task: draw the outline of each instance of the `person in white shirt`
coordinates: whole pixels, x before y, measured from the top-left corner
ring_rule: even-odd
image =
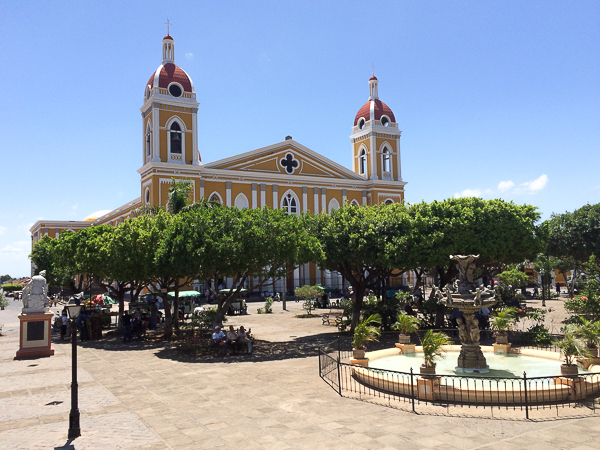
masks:
[[[225,335],[221,330],[221,328],[218,324],[215,328],[215,331],[212,335],[211,345],[215,350],[218,355],[219,348],[223,348],[224,356],[227,356],[228,351],[228,347]]]
[[[238,335],[235,331],[233,326],[230,326],[226,336],[226,341],[228,348],[232,349],[233,352],[237,353],[238,347]]]

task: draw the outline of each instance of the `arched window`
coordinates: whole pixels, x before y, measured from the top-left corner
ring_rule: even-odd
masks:
[[[287,215],[292,214],[299,215],[299,202],[295,195],[291,191],[287,191],[282,198],[281,204],[281,208]]]
[[[365,174],[366,172],[366,152],[363,148],[360,153],[359,160],[359,173],[361,174]]]
[[[247,197],[243,194],[241,193],[236,196],[234,204],[237,208],[241,210],[245,208],[249,208],[249,203]]]
[[[152,149],[152,137],[151,126],[151,122],[149,121],[147,125],[146,134],[145,133],[146,158],[146,162],[150,161],[151,157]]]
[[[351,201],[350,206],[359,206],[359,205],[358,201],[354,199],[354,200]]]
[[[382,162],[383,172],[388,172],[388,174],[391,170],[390,157],[390,152],[388,148],[384,146],[382,153]]]
[[[150,189],[148,186],[145,191],[145,202],[148,206],[150,203]]]
[[[393,203],[395,202],[391,199],[386,199],[388,200],[385,200],[384,204],[387,205],[395,204]]]
[[[218,193],[217,192],[213,192],[209,198],[209,202],[213,202],[217,203],[221,205],[223,204],[222,199]]]
[[[173,122],[170,128],[170,134],[169,138],[170,140],[170,152],[175,153],[182,154],[182,134],[180,126],[177,122]]]
[[[328,205],[328,212],[330,215],[332,211],[335,210],[339,209],[339,203],[336,198],[332,199],[331,199]]]

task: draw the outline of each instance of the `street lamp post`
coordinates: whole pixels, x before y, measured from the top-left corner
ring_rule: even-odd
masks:
[[[80,413],[78,407],[78,394],[77,371],[77,339],[76,320],[80,314],[83,306],[77,305],[68,305],[66,306],[71,323],[72,353],[72,373],[71,396],[71,408],[69,416],[69,423],[68,438],[73,439],[78,437],[81,435],[80,424]]]
[[[544,268],[543,267],[540,271],[542,282],[542,307],[546,307],[546,302],[545,304],[546,296],[546,272]]]

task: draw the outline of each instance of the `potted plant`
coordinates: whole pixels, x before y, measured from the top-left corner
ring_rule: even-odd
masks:
[[[559,348],[561,353],[564,357],[565,363],[561,365],[561,375],[566,376],[578,375],[577,357],[589,357],[590,355],[586,345],[582,340],[578,339],[575,330],[570,327],[565,330],[564,336],[562,340],[555,340],[554,344]]]
[[[424,362],[421,366],[420,370],[421,374],[430,375],[435,374],[435,362],[436,360],[444,357],[445,351],[442,346],[451,344],[449,337],[445,334],[441,332],[434,332],[430,329],[426,333],[422,341],[422,345],[424,356]]]
[[[508,344],[508,334],[516,320],[517,309],[514,307],[508,307],[500,311],[496,312],[494,316],[491,319],[490,326],[495,335],[497,344]]]
[[[356,325],[354,332],[352,344],[353,344],[353,357],[356,359],[364,359],[366,347],[366,343],[370,341],[376,341],[381,333],[378,327],[377,327],[372,324],[381,324],[381,318],[379,314],[373,314]]]
[[[399,340],[399,344],[410,344],[410,334],[416,332],[419,328],[420,324],[420,320],[416,317],[406,314],[400,313],[397,318],[397,320],[391,327],[393,330],[400,331]]]
[[[596,358],[598,357],[598,349],[600,342],[600,321],[592,322],[594,321],[589,321],[582,317],[580,317],[581,322],[580,326],[576,328],[575,332],[577,336],[582,339],[586,344],[591,357]]]

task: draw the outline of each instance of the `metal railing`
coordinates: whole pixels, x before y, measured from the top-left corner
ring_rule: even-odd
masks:
[[[413,371],[405,372],[378,369],[349,364],[352,353],[349,339],[338,339],[318,350],[320,377],[341,396],[380,404],[417,413],[464,415],[464,410],[457,412],[450,407],[470,408],[473,414],[481,415],[483,411],[491,411],[492,416],[508,419],[523,418],[522,414],[517,416],[509,411],[523,411],[526,419],[548,420],[558,416],[581,416],[595,413],[600,404],[600,373],[582,373],[570,376],[556,376],[528,377],[525,372],[522,377],[475,376],[446,374],[424,375]]]

